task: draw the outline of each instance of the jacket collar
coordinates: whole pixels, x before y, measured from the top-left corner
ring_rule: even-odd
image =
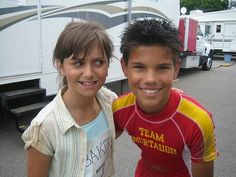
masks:
[[[82,130],[81,128],[75,121],[66,107],[63,100],[61,95],[63,89],[60,89],[57,94],[54,100],[55,102],[55,108],[56,120],[62,134],[65,134],[70,128],[74,126],[75,127]],[[100,105],[106,116],[109,126],[114,126],[109,117],[112,117],[111,106],[112,98],[113,97],[109,95],[110,93],[107,89],[103,88],[101,88],[98,92],[96,96]]]
[[[63,135],[64,134],[65,134],[67,130],[74,126],[77,128],[81,128],[75,121],[66,107],[63,100],[61,95],[62,91],[61,88],[58,92],[56,97],[55,98],[55,103],[56,101],[55,108],[56,120],[59,127]]]

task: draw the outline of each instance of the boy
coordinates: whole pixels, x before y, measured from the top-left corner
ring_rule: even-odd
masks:
[[[172,82],[176,78],[179,71],[179,51],[181,44],[178,38],[178,30],[169,22],[164,20],[148,19],[137,20],[126,28],[121,40],[121,49],[122,56],[121,63],[123,71],[128,80],[129,86],[132,92],[119,97],[113,104],[113,111],[116,130],[120,135],[124,129],[131,136],[133,141],[141,150],[141,158],[138,163],[135,173],[135,177],[213,177],[213,161],[218,155],[215,145],[214,125],[211,114],[198,102],[194,99],[175,89],[172,89]]]

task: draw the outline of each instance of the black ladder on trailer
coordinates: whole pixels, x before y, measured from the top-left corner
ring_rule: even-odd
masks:
[[[25,130],[29,125],[31,121],[41,109],[49,103],[49,101],[46,96],[46,89],[42,88],[39,87],[39,80],[29,80],[31,81],[26,81],[8,84],[2,85],[0,85],[0,111],[1,117],[5,118],[11,118],[14,120],[16,127],[19,132],[24,132]]]

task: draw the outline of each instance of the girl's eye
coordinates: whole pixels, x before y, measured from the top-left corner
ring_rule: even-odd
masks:
[[[84,61],[82,60],[76,60],[73,64],[73,65],[80,66],[84,64]]]
[[[97,66],[101,66],[104,62],[105,63],[104,61],[100,60],[96,60],[94,64]]]

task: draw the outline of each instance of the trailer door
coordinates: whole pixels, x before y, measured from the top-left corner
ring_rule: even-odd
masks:
[[[39,40],[38,31],[37,8],[37,3],[27,4],[19,5],[15,3],[16,1],[8,2],[10,3],[5,3],[1,2],[0,5],[0,41],[0,78],[7,77],[38,73],[41,72],[41,63],[39,53]]]

